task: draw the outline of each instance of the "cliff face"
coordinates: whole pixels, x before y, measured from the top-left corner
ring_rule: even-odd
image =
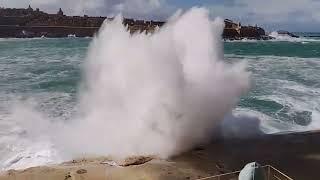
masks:
[[[19,38],[40,37],[44,36],[47,37],[66,37],[69,35],[74,35],[78,37],[92,37],[97,32],[99,28],[106,19],[111,20],[113,18],[101,17],[77,16],[66,16],[60,8],[56,15],[43,12],[38,9],[34,10],[29,6],[27,9],[8,9],[0,8],[0,38],[6,38],[15,37]],[[225,22],[225,28],[223,34],[224,39],[236,40],[245,38],[250,39],[268,39],[269,37],[265,35],[265,31],[261,27],[243,26],[239,23],[234,23],[233,21],[226,19]],[[165,22],[157,21],[149,21],[129,19],[125,18],[123,24],[127,26],[131,33],[145,31],[149,33],[154,32],[157,27],[163,26]]]

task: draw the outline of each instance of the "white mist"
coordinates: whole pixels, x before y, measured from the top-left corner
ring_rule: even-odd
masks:
[[[151,35],[143,33],[131,35],[122,24],[122,20],[119,16],[112,22],[105,22],[90,46],[84,69],[84,82],[79,95],[80,99],[80,116],[69,124],[65,124],[59,128],[58,136],[54,138],[54,142],[64,154],[71,158],[83,156],[100,155],[112,156],[121,158],[132,155],[155,155],[165,158],[178,154],[200,144],[208,142],[212,137],[213,131],[238,102],[240,96],[247,92],[249,85],[249,74],[241,63],[232,65],[224,63],[221,36],[224,24],[221,19],[210,20],[207,10],[200,8],[194,8],[189,11],[173,18],[160,30]]]
[[[77,116],[68,121],[57,121],[36,110],[31,105],[25,104],[17,106],[12,113],[12,121],[17,123],[21,129],[22,136],[18,136],[12,140],[21,149],[2,164],[4,169],[14,168],[18,169],[50,163],[55,163],[76,158],[95,156],[110,156],[116,158],[122,158],[134,155],[154,155],[164,159],[188,150],[200,144],[208,143],[215,135],[221,133],[217,130],[221,126],[224,132],[223,136],[243,134],[242,127],[235,118],[229,116],[241,96],[249,90],[249,75],[244,64],[226,64],[223,60],[223,53],[221,37],[224,26],[222,19],[210,20],[207,9],[194,8],[185,13],[177,12],[166,25],[153,34],[140,33],[131,35],[123,25],[121,16],[110,22],[105,22],[99,32],[90,45],[87,57],[83,66],[83,80],[78,95],[79,112]],[[226,118],[234,121],[227,121],[221,122]]]

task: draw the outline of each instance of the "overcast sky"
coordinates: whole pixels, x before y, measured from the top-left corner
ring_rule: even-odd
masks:
[[[320,32],[320,0],[0,0],[0,6],[5,7],[17,7],[15,8],[27,7],[30,3],[33,8],[39,8],[44,11],[54,13],[61,7],[67,15],[81,15],[85,14],[99,16],[112,16],[121,12],[124,16],[138,18],[164,20],[178,9],[187,9],[193,6],[202,6],[206,7],[210,10],[212,17],[219,16],[236,20],[242,22],[242,24],[249,24],[253,25],[257,24],[271,31],[281,29],[292,31],[309,31]]]

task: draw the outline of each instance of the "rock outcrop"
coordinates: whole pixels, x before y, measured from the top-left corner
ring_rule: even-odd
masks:
[[[281,30],[280,30],[276,32],[280,35],[284,35],[296,38],[298,38],[300,37],[296,35],[287,31]]]
[[[241,23],[236,23],[228,19],[227,19],[223,22],[225,22],[225,28],[223,33],[223,37],[224,39],[235,40],[248,39],[267,40],[272,39],[272,37],[266,35],[265,31],[263,28],[256,26],[242,26]]]
[[[124,160],[124,166],[120,166],[120,161],[113,161],[118,164],[103,163],[111,159],[105,157],[75,160],[58,165],[51,165],[47,167],[35,167],[19,171],[11,170],[4,172],[0,172],[0,180],[23,180],[27,179],[68,180],[74,179],[93,180],[115,179],[124,180],[130,179],[134,180],[149,179],[162,180],[173,179],[177,180],[198,179],[221,174],[228,173],[240,170],[249,162],[258,162],[262,165],[271,165],[288,175],[294,179],[313,180],[319,176],[320,156],[320,131],[282,134],[266,135],[259,137],[252,137],[245,139],[240,139],[236,137],[233,139],[221,139],[213,142],[209,145],[198,148],[167,160],[141,156],[130,157]]]

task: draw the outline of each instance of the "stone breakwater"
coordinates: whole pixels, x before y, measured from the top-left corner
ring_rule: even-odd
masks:
[[[45,37],[49,37],[53,38],[66,37],[73,35],[77,37],[91,37],[99,30],[100,26],[78,26],[66,25],[48,26],[38,25],[34,26],[6,25],[0,25],[0,38],[24,38]],[[154,24],[151,25],[150,26],[148,22],[146,25],[142,24],[134,24],[132,25],[124,24],[128,26],[129,31],[133,33],[136,32],[141,32],[146,31],[144,32],[150,33],[154,32],[158,25],[154,25]]]
[[[73,36],[80,37],[90,37],[92,36],[98,31],[99,27],[82,27],[62,26],[0,26],[0,38],[30,38],[39,37],[58,38],[67,37],[71,35]]]
[[[92,37],[99,29],[102,24],[106,19],[111,21],[114,18],[102,17],[90,17],[86,15],[82,16],[65,16],[61,8],[56,14],[49,14],[39,10],[40,9],[33,10],[30,6],[26,9],[20,9],[0,8],[0,38],[23,38],[46,37],[52,38],[73,36],[71,37]],[[223,34],[223,38],[228,40],[251,39],[271,39],[271,37],[267,36],[263,28],[256,26],[242,26],[239,24],[227,19],[225,21],[225,28]],[[122,24],[126,25],[131,33],[140,32],[153,33],[158,28],[160,28],[166,23],[162,21],[151,21],[137,20],[126,18],[125,17]]]
[[[49,24],[49,25],[40,23],[34,24],[3,24],[1,20],[5,18],[0,16],[0,38],[24,38],[45,37],[54,38],[67,37],[71,35],[77,37],[92,37],[99,29],[103,22],[106,18],[101,21],[98,26],[86,26],[88,25],[80,26],[75,26],[74,24],[62,23]],[[138,20],[128,19],[124,19],[123,23],[127,26],[129,31],[132,33],[137,32],[141,32],[146,31],[144,32],[150,33],[154,32],[156,29],[161,27],[165,23],[163,22],[144,21]]]

